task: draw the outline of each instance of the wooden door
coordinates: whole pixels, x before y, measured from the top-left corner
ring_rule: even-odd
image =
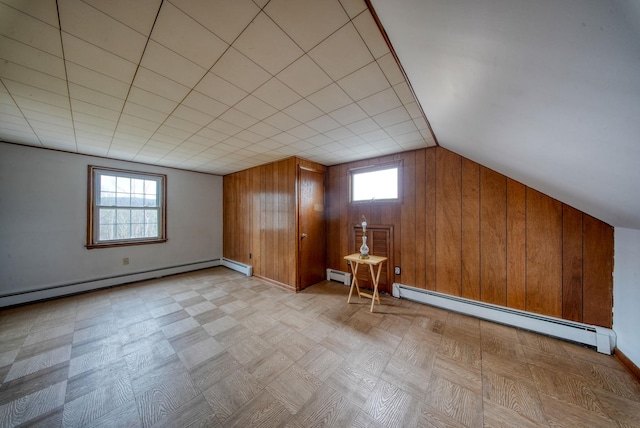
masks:
[[[324,189],[325,173],[300,167],[299,172],[299,208],[298,215],[299,221],[298,240],[299,244],[298,285],[298,291],[310,285],[320,282],[326,278],[326,265],[325,261],[326,247],[326,231],[324,213]]]
[[[391,274],[392,270],[391,266],[393,256],[392,245],[393,227],[384,225],[371,225],[367,227],[367,244],[371,255],[387,257],[387,261],[383,263],[380,274],[379,283],[379,291],[391,292],[391,285],[393,281]],[[361,265],[358,270],[358,284],[363,288],[373,289],[370,271],[366,265]],[[352,236],[354,237],[352,249],[354,253],[359,253],[362,242],[362,229],[360,225],[353,225],[353,231]]]

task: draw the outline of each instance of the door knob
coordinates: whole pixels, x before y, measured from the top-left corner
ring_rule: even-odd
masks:
[[[301,238],[303,239],[307,237],[307,234],[306,233],[302,233]]]

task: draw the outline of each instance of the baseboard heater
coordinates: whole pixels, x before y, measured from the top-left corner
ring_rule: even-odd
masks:
[[[335,281],[343,283],[345,285],[351,285],[351,274],[349,273],[332,269],[326,269],[327,277],[327,281]]]
[[[221,259],[212,259],[213,260],[178,265],[167,267],[123,274],[100,278],[50,286],[38,289],[3,295],[0,296],[0,307],[5,307],[54,298],[125,284],[198,270],[219,266],[221,265]]]
[[[247,265],[227,258],[222,258],[221,266],[223,266],[244,274],[247,276],[253,276],[253,269],[251,265]]]
[[[393,283],[393,297],[403,298],[457,312],[487,320],[520,328],[574,342],[596,347],[597,351],[604,354],[611,355],[616,343],[616,336],[614,331],[610,329],[556,318],[508,308],[444,294],[428,290],[413,287],[397,283]]]

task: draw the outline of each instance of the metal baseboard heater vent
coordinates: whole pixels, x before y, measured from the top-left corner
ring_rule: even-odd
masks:
[[[251,265],[247,265],[227,258],[222,258],[221,263],[222,266],[229,268],[236,271],[244,274],[249,277],[253,275],[253,269]]]
[[[616,343],[616,336],[614,331],[610,329],[556,318],[503,307],[417,288],[397,283],[393,283],[393,297],[402,298],[434,306],[483,319],[524,329],[559,338],[596,347],[597,351],[604,354],[611,355]]]
[[[327,281],[337,281],[349,286],[351,285],[351,274],[349,273],[332,269],[326,269],[327,275]]]

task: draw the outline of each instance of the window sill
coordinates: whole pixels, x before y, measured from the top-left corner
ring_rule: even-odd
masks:
[[[167,239],[153,239],[155,240],[132,241],[124,241],[112,242],[93,244],[88,244],[84,247],[87,249],[110,248],[119,247],[154,244],[164,243],[167,242]]]

